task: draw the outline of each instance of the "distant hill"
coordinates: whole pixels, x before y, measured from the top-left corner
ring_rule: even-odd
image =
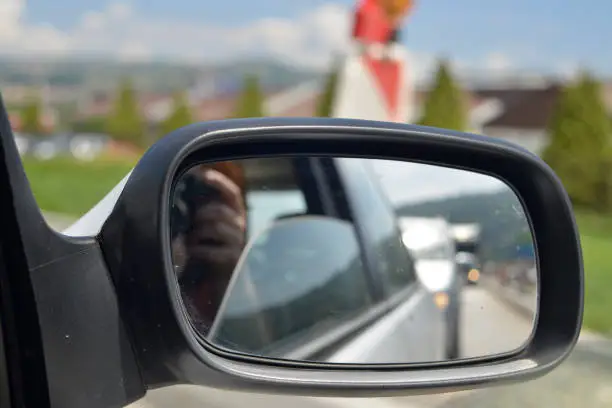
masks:
[[[516,246],[531,241],[531,236],[521,204],[515,194],[510,189],[500,192],[464,195],[419,203],[400,206],[396,208],[397,214],[401,216],[420,216],[427,217],[442,216],[452,223],[479,223],[482,228],[482,254],[489,258],[514,258],[518,252]]]
[[[140,89],[156,92],[163,92],[191,86],[199,79],[204,78],[214,79],[219,78],[227,86],[232,87],[233,82],[236,87],[240,84],[245,73],[257,74],[265,87],[285,86],[317,77],[317,73],[292,67],[278,62],[265,60],[249,60],[207,65],[193,65],[165,62],[127,63],[99,58],[27,58],[7,57],[0,57],[0,85],[34,85],[43,83],[60,86],[75,86],[87,89],[102,89],[116,83],[124,76],[130,76]]]

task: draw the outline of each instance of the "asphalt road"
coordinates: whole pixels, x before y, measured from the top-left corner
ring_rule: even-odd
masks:
[[[533,326],[532,321],[499,300],[489,291],[480,286],[472,286],[465,289],[463,295],[462,307],[461,350],[464,357],[478,357],[506,352],[520,348],[530,336]]]

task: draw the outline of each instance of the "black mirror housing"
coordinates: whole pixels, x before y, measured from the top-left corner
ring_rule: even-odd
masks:
[[[123,406],[144,396],[146,390],[177,384],[196,384],[232,390],[316,396],[391,396],[453,391],[521,381],[542,376],[560,364],[571,353],[580,332],[583,308],[583,272],[579,238],[569,199],[558,178],[541,159],[512,144],[483,136],[410,125],[356,120],[301,118],[260,118],[199,123],[176,130],[149,148],[127,179],[116,188],[118,197],[109,216],[99,221],[102,227],[88,236],[70,236],[56,232],[47,225],[29,187],[4,106],[0,105],[0,175],[2,179],[3,229],[13,239],[2,243],[3,266],[0,270],[2,298],[2,327],[8,371],[14,379],[11,398],[33,406],[94,407]],[[279,361],[229,353],[198,339],[180,300],[170,256],[168,222],[171,190],[178,174],[195,162],[214,161],[285,155],[338,156],[402,160],[457,168],[488,174],[507,182],[522,201],[534,232],[539,277],[538,310],[534,332],[523,348],[504,355],[428,364],[336,365]]]
[[[577,341],[582,321],[583,277],[580,243],[570,202],[562,184],[550,168],[538,157],[512,144],[483,136],[418,126],[356,120],[330,119],[282,119],[263,118],[220,121],[195,124],[177,130],[156,143],[143,157],[135,168],[99,236],[101,247],[116,289],[120,312],[129,330],[144,384],[148,389],[181,382],[237,390],[304,395],[350,396],[387,396],[448,391],[526,380],[544,375],[565,360]],[[539,275],[538,312],[532,337],[523,349],[508,355],[429,364],[350,366],[274,361],[229,353],[199,340],[182,306],[169,251],[168,216],[171,190],[178,175],[193,163],[283,155],[342,156],[412,161],[469,170],[494,176],[511,186],[523,202],[535,236]]]

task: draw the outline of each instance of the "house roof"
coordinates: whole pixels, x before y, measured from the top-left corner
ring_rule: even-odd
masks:
[[[316,116],[316,112],[318,100],[318,93],[310,97],[306,98],[299,103],[279,113],[275,116],[292,117],[309,117]]]
[[[502,104],[503,108],[502,113],[485,124],[485,127],[503,127],[519,129],[542,129],[546,128],[553,111],[556,101],[560,94],[562,87],[560,84],[551,84],[542,88],[520,89],[486,90],[476,91],[478,96],[484,98],[489,98],[497,100]]]
[[[554,82],[533,87],[507,87],[495,89],[490,87],[479,89],[477,88],[465,91],[472,111],[487,101],[496,101],[501,108],[498,113],[484,123],[483,127],[500,127],[518,129],[546,129],[555,104],[563,85],[559,83]],[[418,91],[416,99],[416,103],[421,106],[425,101],[428,91]],[[612,89],[610,92],[612,101]]]
[[[196,102],[192,109],[194,117],[201,121],[216,120],[231,117],[236,107],[237,97],[236,95],[225,95],[203,100]]]
[[[217,97],[202,100],[197,103],[194,108],[194,114],[199,121],[225,119],[231,117],[236,109],[239,94],[234,93],[215,96]],[[278,109],[272,114],[275,116],[297,116],[306,117],[315,115],[316,103],[318,96],[318,92],[304,93],[304,98],[286,106],[286,109]],[[290,92],[294,87],[283,87],[281,88],[271,88],[263,92],[263,96],[265,100],[269,100],[286,92]]]

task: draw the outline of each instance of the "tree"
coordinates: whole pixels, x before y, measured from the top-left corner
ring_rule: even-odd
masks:
[[[163,136],[179,128],[193,123],[193,118],[186,95],[183,93],[177,93],[174,97],[174,103],[173,110],[169,116],[161,123],[160,130]]]
[[[144,121],[141,116],[137,99],[136,93],[130,81],[126,79],[120,85],[113,109],[108,120],[108,133],[115,140],[127,142],[137,146],[144,146],[146,142],[146,129]]]
[[[575,83],[568,84],[562,91],[555,106],[548,128],[549,144],[542,153],[542,157],[555,171],[563,183],[573,203],[598,210],[610,210],[612,194],[611,181],[612,162],[609,142],[612,135],[612,125],[607,115],[601,92],[600,84],[587,73],[583,73]]]
[[[32,97],[31,97],[21,111],[21,128],[24,133],[35,135],[41,135],[47,132],[42,121],[42,111],[43,111],[41,98],[37,95]]]
[[[324,89],[322,93],[319,98],[316,109],[316,117],[330,117],[332,114],[333,106],[335,98],[337,85],[338,81],[339,71],[336,67],[328,76],[325,85]]]
[[[424,105],[424,113],[418,124],[462,131],[467,129],[467,116],[465,100],[465,96],[461,89],[456,85],[452,77],[447,61],[441,60],[435,79],[435,84],[430,92]]]
[[[239,98],[236,111],[234,117],[239,118],[260,117],[265,116],[263,104],[264,104],[264,100],[257,77],[253,76],[246,76],[244,82],[242,93]]]

